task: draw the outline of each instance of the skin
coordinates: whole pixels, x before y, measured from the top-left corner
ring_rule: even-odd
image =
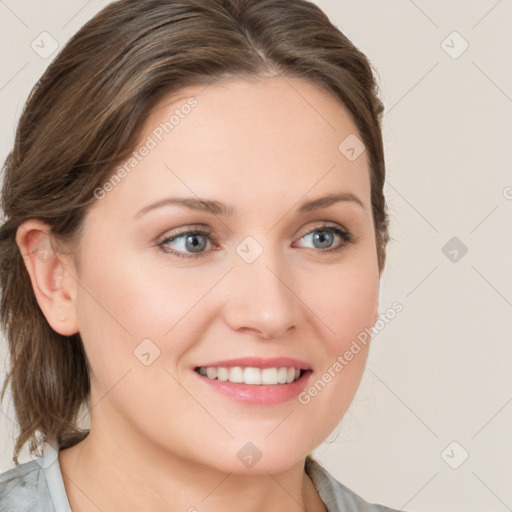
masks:
[[[351,403],[363,373],[368,350],[364,349],[306,405],[296,399],[270,406],[246,405],[217,393],[199,379],[192,368],[218,360],[245,356],[292,357],[307,361],[313,370],[309,383],[314,382],[344,353],[359,333],[377,321],[379,276],[371,207],[369,169],[366,152],[351,163],[337,148],[343,139],[358,132],[347,110],[324,90],[304,80],[270,77],[257,80],[223,80],[207,87],[190,87],[161,103],[148,120],[141,143],[189,97],[195,97],[199,104],[111,191],[89,208],[79,249],[80,262],[59,252],[45,262],[30,250],[48,235],[48,226],[34,218],[21,225],[17,236],[38,301],[50,325],[63,335],[80,332],[91,367],[91,432],[85,440],[59,454],[66,490],[74,512],[127,510],[142,511],[322,511],[326,509],[303,469],[305,456],[321,443],[338,424]],[[172,205],[135,215],[147,205],[171,196],[199,197],[228,203],[238,211],[231,218]],[[189,260],[163,251],[159,241],[197,225],[210,228],[216,239],[200,238],[206,249],[196,257],[183,238],[165,244],[165,248],[193,256]],[[297,213],[299,203],[335,192],[352,192],[365,207],[346,201],[305,213]],[[346,244],[341,251],[328,253],[312,237],[325,222],[348,230],[356,240],[350,245],[333,232],[332,248]],[[261,255],[249,265],[235,249],[249,235],[264,249]],[[133,352],[148,337],[161,352],[149,366],[143,365]],[[258,447],[263,457],[251,468],[246,468],[236,454],[249,441]]]

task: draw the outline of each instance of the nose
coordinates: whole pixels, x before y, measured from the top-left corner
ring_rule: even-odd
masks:
[[[230,277],[230,283],[231,289],[224,307],[224,318],[226,322],[233,330],[250,334],[269,340],[283,337],[289,334],[297,327],[301,312],[301,302],[294,290],[294,281],[293,274],[283,261],[276,257],[271,258],[264,252],[256,261],[249,263],[242,260],[238,260]]]

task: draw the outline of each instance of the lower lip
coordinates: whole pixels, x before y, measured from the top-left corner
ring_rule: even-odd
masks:
[[[288,384],[266,385],[251,385],[240,383],[232,383],[228,381],[221,381],[214,379],[210,379],[194,371],[198,377],[216,391],[230,398],[243,403],[253,405],[269,405],[280,404],[296,398],[305,388],[312,372],[309,370],[302,374],[298,380]]]

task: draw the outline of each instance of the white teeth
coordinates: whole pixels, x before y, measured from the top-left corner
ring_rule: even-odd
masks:
[[[217,370],[217,379],[220,381],[227,381],[229,378],[229,373],[227,368],[223,367],[218,367]]]
[[[301,370],[296,368],[279,367],[267,368],[262,369],[254,367],[207,367],[200,367],[198,371],[202,375],[214,380],[225,381],[236,383],[243,383],[251,385],[273,385],[290,383],[300,378]]]
[[[232,367],[228,370],[229,372],[229,376],[228,380],[231,382],[236,383],[243,383],[244,376],[243,373],[243,369],[240,367]]]
[[[243,380],[245,384],[259,385],[262,383],[262,379],[261,370],[256,368],[250,367],[248,367],[244,369],[243,374]]]
[[[278,380],[278,369],[276,368],[266,368],[261,370],[261,384],[270,385],[274,384],[279,381]]]
[[[287,368],[283,367],[280,367],[278,371],[278,382],[281,384],[285,384],[287,381]]]

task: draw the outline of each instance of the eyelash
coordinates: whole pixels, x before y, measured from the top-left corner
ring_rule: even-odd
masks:
[[[203,252],[194,254],[186,254],[167,249],[165,245],[166,244],[186,235],[189,236],[201,235],[209,237],[211,242],[215,244],[219,241],[213,234],[212,230],[201,228],[193,228],[175,234],[170,237],[167,237],[157,244],[161,251],[167,254],[171,254],[177,257],[187,259],[193,259],[207,255],[207,252]],[[325,225],[327,224],[314,228],[300,237],[299,240],[316,231],[326,231],[334,233],[343,240],[343,243],[334,249],[317,249],[315,252],[335,254],[340,252],[345,249],[350,245],[355,243],[356,239],[347,231],[337,226]]]

